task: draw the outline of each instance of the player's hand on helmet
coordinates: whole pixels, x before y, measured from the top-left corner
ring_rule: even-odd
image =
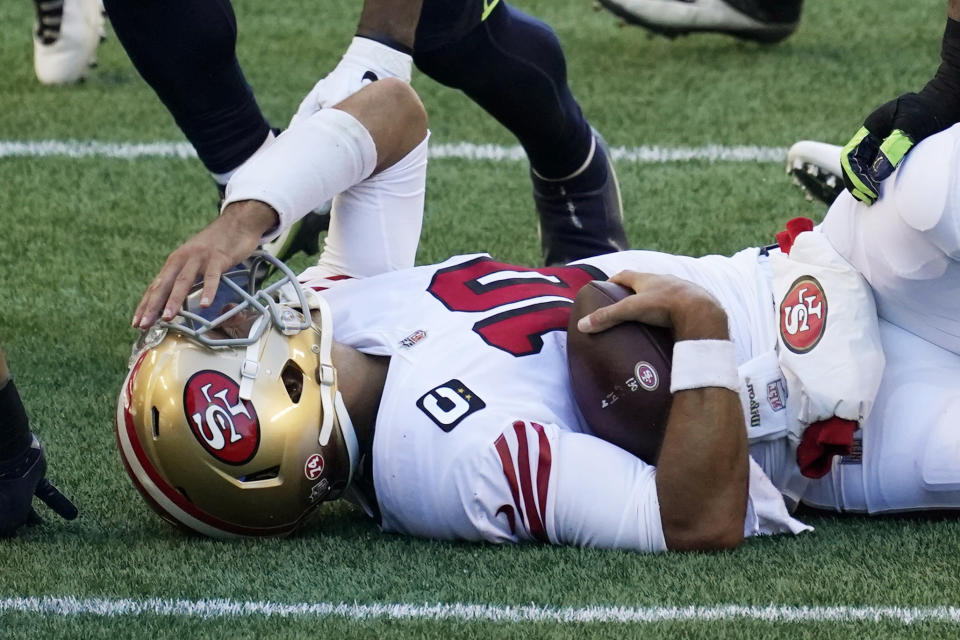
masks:
[[[955,122],[944,111],[937,101],[926,95],[915,93],[907,93],[875,109],[866,119],[863,126],[841,151],[841,161],[845,186],[858,199],[869,206],[879,198],[881,182],[891,175],[912,147],[922,140],[951,126]]]
[[[597,333],[623,322],[633,321],[673,328],[676,340],[695,339],[728,339],[727,316],[717,300],[703,288],[693,283],[675,276],[624,271],[612,277],[610,281],[633,290],[634,294],[599,309],[581,319],[578,324],[578,329],[586,333]]]
[[[78,512],[73,503],[58,490],[45,478],[46,466],[44,451],[38,440],[34,437],[31,446],[15,458],[0,463],[0,537],[12,536],[22,526],[29,523],[38,522],[39,518],[33,509],[33,498],[36,497],[48,505],[55,513],[68,520],[76,518]]]
[[[202,277],[203,285],[200,297],[200,308],[208,308],[213,301],[223,273],[246,258],[255,250],[262,236],[277,224],[277,216],[274,210],[263,202],[250,200],[230,203],[222,214],[171,254],[144,294],[133,315],[132,326],[139,328],[148,328],[160,318],[170,321],[177,314],[194,284]]]

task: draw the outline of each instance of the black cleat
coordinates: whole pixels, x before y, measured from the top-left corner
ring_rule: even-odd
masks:
[[[840,157],[841,147],[825,143],[810,141],[800,141],[793,145],[788,152],[786,172],[793,177],[793,182],[803,190],[808,200],[816,199],[830,206],[844,189]]]
[[[540,235],[545,264],[549,266],[563,264],[575,260],[628,249],[629,244],[623,225],[622,204],[619,186],[606,143],[598,133],[594,132],[595,141],[593,162],[603,162],[606,166],[606,177],[598,187],[579,191],[571,183],[577,180],[550,181],[539,177],[531,171],[534,203],[540,222]]]
[[[802,7],[802,0],[598,0],[602,6],[627,22],[671,38],[696,32],[710,32],[726,34],[742,39],[769,44],[780,42],[790,36],[798,28]]]

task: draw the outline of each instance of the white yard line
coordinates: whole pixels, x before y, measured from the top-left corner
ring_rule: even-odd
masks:
[[[894,607],[882,606],[850,607],[844,606],[822,607],[725,605],[676,607],[548,607],[533,605],[503,606],[454,603],[450,604],[413,604],[282,603],[217,599],[205,600],[72,598],[74,597],[46,597],[0,598],[0,613],[16,612],[66,616],[89,615],[112,617],[148,614],[192,618],[297,617],[313,618],[340,617],[357,620],[382,619],[526,622],[596,623],[601,622],[649,623],[672,621],[705,621],[752,620],[767,622],[898,622],[904,624],[927,622],[960,623],[960,607]]]
[[[0,158],[15,157],[53,157],[129,159],[142,158],[195,158],[196,154],[192,146],[185,142],[126,143],[73,140],[0,141]],[[722,162],[785,162],[787,148],[780,147],[707,145],[698,147],[670,147],[660,146],[614,147],[610,150],[616,162],[657,164],[695,160]],[[526,157],[521,147],[462,142],[431,144],[429,157],[440,159],[452,158],[471,160],[504,161],[521,161]]]

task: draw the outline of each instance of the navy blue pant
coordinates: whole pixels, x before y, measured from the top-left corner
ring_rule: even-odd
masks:
[[[590,143],[590,129],[568,88],[563,53],[551,28],[500,1],[485,17],[483,0],[425,0],[416,35],[414,62],[425,74],[448,86],[460,89],[515,134],[527,152],[534,170],[548,178],[568,176],[583,162]],[[118,38],[139,72],[160,97],[210,172],[223,173],[238,167],[260,146],[270,130],[236,59],[236,20],[229,0],[105,0],[106,9]]]
[[[416,35],[414,62],[422,72],[444,85],[461,90],[515,135],[527,153],[533,168],[541,175],[548,178],[567,177],[583,163],[590,146],[591,130],[567,84],[565,59],[557,37],[548,25],[508,5],[502,1],[481,21],[483,2],[476,0],[461,1],[425,0]]]

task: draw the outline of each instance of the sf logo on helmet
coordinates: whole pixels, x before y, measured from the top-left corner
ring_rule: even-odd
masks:
[[[225,463],[239,465],[248,462],[257,451],[260,437],[259,423],[255,409],[251,402],[239,399],[239,387],[234,380],[216,371],[206,370],[194,374],[187,383],[184,390],[184,405],[186,416],[195,437],[212,456]]]
[[[804,353],[814,348],[822,337],[826,326],[827,314],[827,300],[819,281],[811,276],[802,276],[793,283],[781,303],[780,334],[786,347],[796,353]]]

